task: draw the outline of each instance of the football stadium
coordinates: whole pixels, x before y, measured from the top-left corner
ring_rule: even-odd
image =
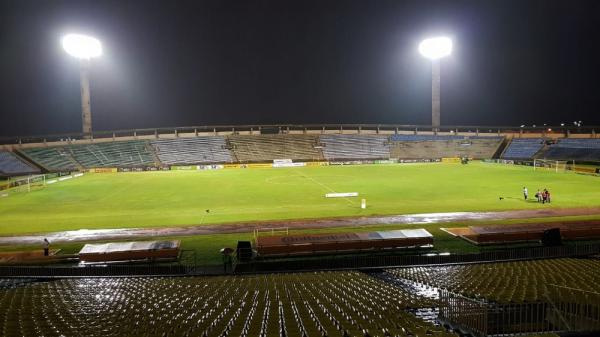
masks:
[[[27,125],[28,136],[0,136],[0,336],[128,336],[369,337],[600,336],[600,145],[599,126],[568,123],[505,126],[447,125],[440,123],[440,66],[453,52],[452,38],[442,36],[424,39],[417,49],[432,64],[426,79],[431,81],[431,124],[347,123],[344,117],[336,123],[263,123],[260,115],[251,115],[257,124],[221,123],[182,127],[128,128],[128,123],[112,115],[114,128],[101,132],[92,127],[90,79],[107,69],[94,72],[96,58],[105,57],[102,42],[89,35],[69,34],[61,38],[62,51],[76,59],[81,98],[81,131],[63,133],[67,120],[40,129],[59,132],[36,133],[40,125]],[[97,104],[101,106],[114,106],[108,99]],[[55,109],[74,109],[67,103]],[[5,105],[0,110],[14,118]],[[248,116],[232,115],[234,121]]]

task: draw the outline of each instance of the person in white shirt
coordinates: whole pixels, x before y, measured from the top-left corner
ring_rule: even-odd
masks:
[[[524,200],[527,200],[528,198],[528,189],[525,187],[523,187],[523,190]]]

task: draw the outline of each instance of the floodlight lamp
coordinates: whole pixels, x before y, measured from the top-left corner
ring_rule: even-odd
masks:
[[[88,59],[102,55],[102,47],[100,41],[95,38],[89,36],[77,34],[68,34],[62,38],[62,45],[66,52],[72,56],[82,59]]]
[[[419,45],[419,51],[421,55],[432,60],[436,60],[446,56],[450,55],[452,51],[452,40],[447,37],[436,37],[434,38],[429,38],[422,41]]]

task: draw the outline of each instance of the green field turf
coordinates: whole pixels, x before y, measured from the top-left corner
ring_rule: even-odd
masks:
[[[2,235],[87,228],[110,228],[185,225],[258,220],[439,212],[472,211],[600,206],[600,181],[598,177],[545,171],[534,172],[532,168],[473,162],[467,165],[453,164],[412,164],[314,167],[278,169],[234,169],[207,171],[174,171],[106,174],[87,174],[82,177],[57,183],[29,193],[16,193],[0,199],[0,231]],[[524,201],[521,192],[523,186],[529,187],[531,198],[538,188],[549,188],[553,194],[553,204],[547,205]],[[360,192],[360,198],[324,199],[324,193],[333,192]],[[361,198],[367,198],[367,210],[360,210]]]

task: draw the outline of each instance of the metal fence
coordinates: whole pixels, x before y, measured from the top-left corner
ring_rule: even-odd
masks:
[[[457,328],[476,336],[511,335],[524,335],[533,333],[556,332],[585,332],[600,331],[600,293],[593,292],[561,286],[551,285],[543,300],[533,302],[511,303],[496,303],[466,297],[444,289],[439,290],[440,300],[440,320]]]
[[[559,330],[572,331],[600,331],[600,293],[586,290],[573,288],[565,286],[551,285],[547,295],[553,310],[548,318]]]
[[[583,256],[600,254],[600,244],[582,244],[573,246],[545,247],[515,249],[468,254],[440,255],[436,254],[414,255],[360,255],[340,257],[332,256],[322,256],[318,258],[304,258],[242,262],[235,259],[226,265],[200,266],[195,264],[156,264],[110,265],[62,266],[0,266],[0,277],[74,277],[97,276],[126,276],[149,275],[208,275],[238,273],[254,273],[329,270],[360,269],[371,269],[404,266],[456,264],[553,258]]]
[[[435,254],[413,255],[363,255],[342,257],[338,256],[323,256],[319,258],[299,258],[280,260],[274,260],[252,261],[248,263],[237,263],[235,270],[238,273],[272,272],[293,271],[328,270],[341,269],[362,269],[417,265],[456,264],[484,262],[522,260],[552,258],[582,256],[600,254],[600,244],[581,244],[572,246],[539,247],[514,249],[467,254],[453,254],[443,255]]]

